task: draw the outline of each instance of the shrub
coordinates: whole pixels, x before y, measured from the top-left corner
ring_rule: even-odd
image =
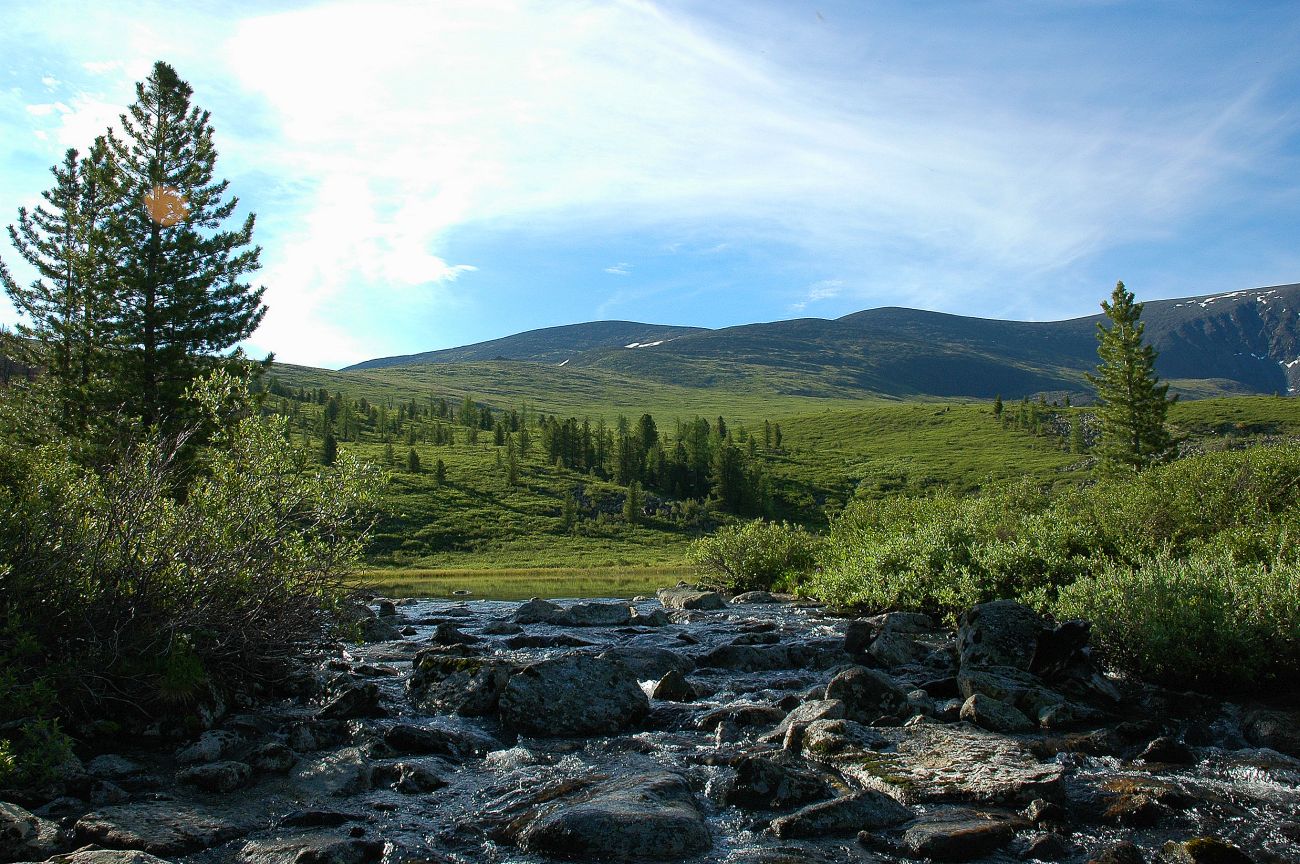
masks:
[[[126,448],[110,468],[98,470],[78,465],[66,444],[56,441],[37,448],[0,440],[0,622],[0,653],[8,679],[0,700],[0,727],[45,719],[54,712],[52,693],[61,717],[145,720],[190,702],[205,691],[274,683],[285,672],[303,641],[321,633],[322,615],[340,603],[345,573],[358,555],[380,476],[341,452],[334,469],[320,468],[285,440],[282,423],[250,412],[246,383],[220,372],[196,389],[193,397],[215,430],[210,444],[182,464],[177,458],[188,438],[147,438]]]
[[[1099,572],[1062,589],[1053,610],[1060,617],[1080,617],[1093,621],[1094,640],[1110,664],[1139,675],[1182,685],[1209,686],[1215,689],[1243,689],[1292,678],[1300,665],[1300,567],[1295,562],[1237,563],[1227,551],[1216,550],[1181,559],[1163,555],[1144,560],[1137,565],[1111,561]]]
[[[695,540],[690,549],[689,560],[695,566],[701,585],[737,592],[793,587],[814,568],[821,539],[799,526],[756,520],[750,522],[724,526],[712,535]]]

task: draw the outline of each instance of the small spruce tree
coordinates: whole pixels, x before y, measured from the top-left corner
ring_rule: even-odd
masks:
[[[1088,381],[1096,388],[1099,404],[1096,412],[1100,426],[1099,454],[1103,468],[1137,470],[1172,457],[1174,444],[1165,424],[1168,406],[1176,399],[1167,396],[1168,384],[1160,384],[1154,370],[1157,355],[1153,347],[1143,341],[1144,325],[1139,321],[1144,304],[1134,303],[1134,295],[1118,281],[1109,301],[1100,304],[1111,326],[1097,323],[1099,365],[1096,374],[1087,374]]]
[[[409,451],[407,457],[407,471],[412,474],[417,474],[421,473],[421,465],[419,456],[416,450],[412,447]]]

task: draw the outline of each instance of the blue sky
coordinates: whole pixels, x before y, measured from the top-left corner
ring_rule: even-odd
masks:
[[[37,201],[65,147],[84,147],[123,110],[155,59],[167,60],[195,88],[194,103],[212,112],[223,175],[257,222],[269,314],[249,346],[289,362],[335,367],[370,357],[454,346],[539,327],[606,318],[715,327],[802,316],[835,317],[874,306],[899,305],[986,317],[1045,320],[1092,314],[1118,278],[1144,300],[1300,281],[1300,4],[1275,3],[978,2],[588,2],[504,0],[302,3],[0,2],[0,225]],[[13,310],[0,299],[0,323],[13,322]]]

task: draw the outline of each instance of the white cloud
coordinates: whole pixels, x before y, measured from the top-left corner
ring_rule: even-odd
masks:
[[[620,262],[616,264],[605,268],[603,272],[610,274],[622,276],[631,274],[632,269],[632,265],[626,262]]]
[[[121,60],[112,60],[110,61],[87,61],[82,63],[82,68],[93,75],[103,75],[118,70],[123,66]]]
[[[40,79],[42,84],[48,89],[54,90],[61,82],[56,78],[47,74]]]

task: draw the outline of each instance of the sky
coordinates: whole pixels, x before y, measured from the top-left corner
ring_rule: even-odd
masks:
[[[241,202],[233,221],[254,211],[268,314],[246,347],[286,362],[337,367],[369,358],[458,346],[540,327],[606,319],[714,327],[801,317],[831,318],[878,306],[903,306],[989,318],[1052,320],[1093,314],[1119,279],[1142,301],[1300,282],[1300,5],[1293,2],[1124,2],[1120,0],[857,0],[853,2],[493,0],[418,2],[0,2],[0,225],[38,202],[66,148],[84,149],[126,109],[155,60],[166,60],[194,88],[193,104],[212,112],[218,171]],[[0,256],[21,278],[32,278],[5,241]],[[0,325],[17,320],[7,299],[0,299]]]

